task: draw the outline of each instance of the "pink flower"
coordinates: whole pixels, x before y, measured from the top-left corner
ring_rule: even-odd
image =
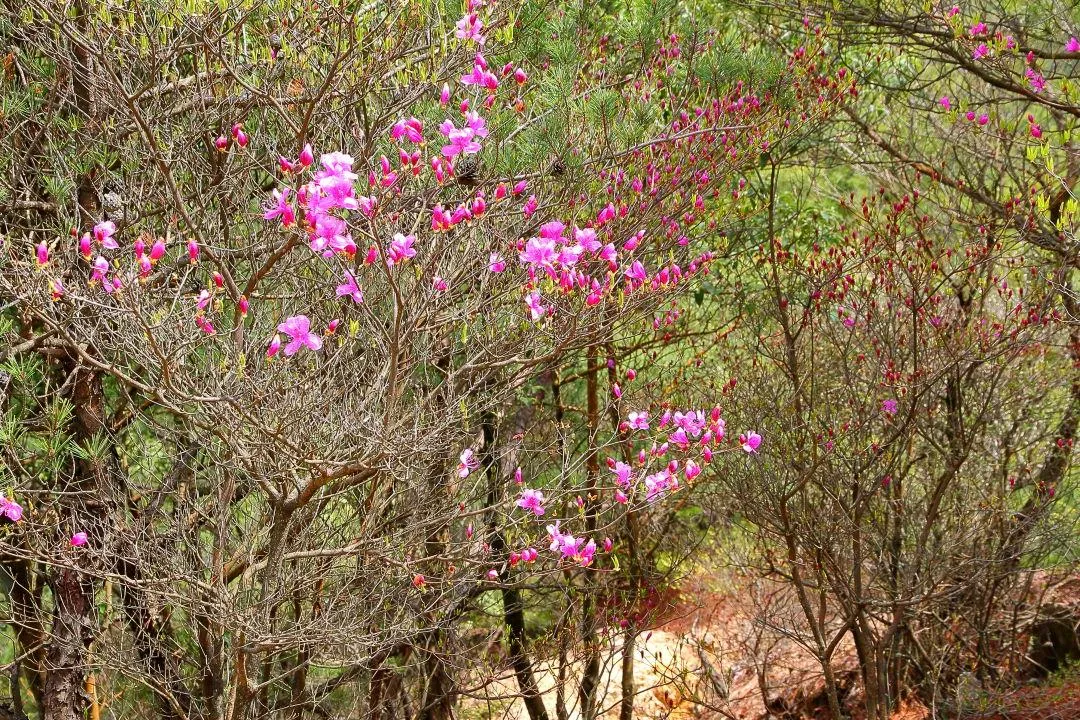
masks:
[[[605,537],[603,541],[603,548],[605,552],[611,552],[613,548],[613,542],[611,538]]]
[[[701,467],[692,460],[688,459],[685,464],[684,473],[687,481],[693,480],[701,471]]]
[[[5,518],[12,523],[16,523],[20,521],[23,515],[23,507],[13,500],[9,500],[6,496],[0,494],[0,518]]]
[[[314,351],[320,350],[322,346],[322,338],[310,332],[310,321],[305,315],[291,316],[276,328],[287,335],[290,339],[284,350],[285,356],[292,356],[305,346]]]
[[[438,292],[444,292],[448,290],[448,285],[447,281],[439,276],[434,276],[433,281],[433,288]]]
[[[87,545],[88,541],[88,535],[84,532],[77,532],[71,536],[70,541],[71,546],[75,547],[79,547]]]
[[[1036,139],[1040,139],[1042,135],[1042,131],[1040,125],[1033,123],[1030,126],[1030,133],[1032,137]]]
[[[614,494],[616,502],[620,504],[628,504],[628,496],[620,489],[616,489]]]
[[[523,264],[530,264],[538,266],[546,266],[550,267],[557,258],[556,245],[555,241],[551,239],[539,237],[533,237],[528,240],[524,251],[519,254],[519,258]]]
[[[198,260],[200,250],[198,243],[193,239],[188,241],[187,247],[188,251],[189,261],[193,264]]]
[[[101,256],[98,256],[93,263],[91,275],[91,281],[103,281],[110,267],[108,260]]]
[[[38,267],[43,267],[49,262],[49,252],[47,244],[44,240],[37,245],[35,250],[36,256],[36,263]]]
[[[611,470],[616,474],[616,481],[618,485],[625,488],[629,488],[632,482],[632,470],[631,466],[621,461],[617,461],[611,466]]]
[[[524,489],[520,497],[516,503],[517,507],[527,510],[532,511],[534,515],[541,516],[545,514],[545,509],[543,506],[545,499],[543,494],[540,490]]]
[[[520,85],[524,84],[527,80],[527,73],[520,67],[515,70],[513,75],[516,82]]]
[[[514,476],[514,481],[516,485],[520,485],[523,483],[521,466],[520,466],[515,469]]]
[[[487,571],[487,576],[488,580],[493,581],[498,581],[498,571],[493,568]]]
[[[649,430],[648,416],[648,412],[643,412],[631,411],[628,416],[628,425],[631,429],[644,430]]]
[[[445,107],[448,103],[450,99],[451,94],[449,85],[446,83],[444,83],[440,95],[439,101],[441,106]]]
[[[550,309],[542,304],[542,298],[539,292],[533,291],[526,296],[525,301],[527,306],[530,311],[531,319],[536,321],[548,314]]]
[[[944,96],[939,99],[939,104],[947,111],[951,109],[951,102],[948,96]]]
[[[473,471],[479,467],[479,460],[475,457],[474,452],[469,447],[462,451],[459,457],[460,462],[457,468],[457,473],[460,478],[466,478]]]
[[[757,452],[757,450],[761,443],[762,439],[760,435],[754,431],[750,431],[747,433],[740,436],[739,440],[744,451],[752,454]]]
[[[468,125],[459,130],[448,118],[439,127],[440,131],[448,138],[449,144],[442,147],[441,152],[446,158],[452,158],[460,154],[474,154],[480,152],[482,146],[473,139],[477,136],[476,130]]]
[[[410,258],[415,257],[416,251],[412,246],[416,239],[412,234],[406,236],[399,233],[395,233],[389,249],[387,253],[387,265],[390,266],[401,263]]]
[[[988,46],[984,43],[980,43],[973,52],[973,59],[979,59],[987,56],[990,52]]]
[[[417,118],[410,118],[407,120],[403,119],[398,121],[393,127],[391,131],[391,135],[392,139],[397,140],[403,137],[414,143],[423,143],[422,124]],[[385,168],[383,172],[388,172]]]
[[[1025,73],[1032,88],[1033,92],[1038,93],[1046,89],[1046,81],[1043,75],[1030,68],[1028,68]]]
[[[89,233],[84,233],[79,240],[79,252],[85,259],[89,260],[90,256],[92,253],[92,241]]]
[[[95,225],[92,231],[95,240],[99,243],[106,249],[118,249],[118,243],[112,238],[116,231],[116,227],[114,223],[110,221],[104,221]]]
[[[473,12],[464,16],[457,22],[456,27],[455,35],[458,39],[475,41],[478,45],[483,46],[485,42],[486,38],[481,34],[484,26],[477,13]]]
[[[228,139],[223,135],[217,137],[214,142],[215,148],[219,151],[225,151],[228,146]]]
[[[988,115],[984,113],[978,117],[978,121],[977,121],[980,126],[984,126],[988,123],[989,119]]]
[[[1075,37],[1070,37],[1070,38],[1065,47],[1065,51],[1071,53],[1080,53],[1080,41]]]
[[[337,286],[336,291],[336,296],[348,296],[357,304],[363,303],[363,294],[362,290],[358,285],[354,275],[351,271],[345,270],[345,282]]]
[[[160,238],[155,241],[150,250],[149,257],[151,263],[155,263],[161,259],[164,255],[166,250],[164,240]]]
[[[898,405],[896,399],[886,399],[883,403],[883,410],[886,414],[891,415],[895,415],[898,409]]]
[[[305,144],[299,156],[299,162],[304,167],[310,167],[314,162],[314,157],[312,148],[310,144]]]
[[[985,34],[987,30],[985,23],[981,22],[978,22],[970,28],[970,36],[975,37]]]
[[[496,274],[504,271],[506,267],[505,261],[500,254],[496,252],[492,252],[489,256],[489,271]]]
[[[275,334],[267,348],[266,355],[267,359],[274,357],[279,351],[281,347],[281,339],[279,335]]]
[[[634,284],[644,283],[647,279],[646,271],[640,261],[635,260],[632,264],[630,268],[626,269],[625,274]]]

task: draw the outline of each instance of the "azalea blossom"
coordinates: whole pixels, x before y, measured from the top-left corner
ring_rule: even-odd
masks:
[[[496,252],[492,252],[489,256],[489,271],[493,273],[501,273],[506,269],[506,265],[505,261],[500,254]]]
[[[323,343],[320,337],[310,332],[310,322],[307,316],[301,315],[291,317],[279,325],[277,329],[289,337],[290,341],[284,348],[285,356],[292,356],[305,346],[314,351],[320,350]]]
[[[742,436],[741,434],[739,439],[742,449],[748,453],[756,453],[759,446],[760,446],[762,439],[760,435],[754,431],[750,431]]]
[[[1065,51],[1071,53],[1080,53],[1080,41],[1075,37],[1070,37],[1065,47]]]
[[[898,402],[894,399],[886,399],[883,403],[883,411],[887,414],[891,415],[895,415],[898,410]]]
[[[357,304],[363,303],[364,298],[362,290],[357,283],[356,279],[351,271],[345,270],[345,282],[337,286],[336,291],[336,295],[340,297],[345,296],[349,297]]]
[[[479,467],[479,461],[476,457],[472,449],[467,448],[461,452],[459,458],[460,462],[457,468],[457,473],[460,478],[465,478],[473,471]]]
[[[449,144],[442,147],[441,152],[446,158],[452,158],[460,154],[474,154],[480,152],[482,146],[475,139],[478,135],[475,129],[469,125],[459,129],[447,118],[439,127],[440,132],[447,137]],[[484,130],[484,136],[488,132]]]
[[[535,516],[542,516],[545,512],[543,505],[545,498],[542,492],[538,490],[528,489],[524,489],[519,499],[517,500],[516,505],[520,508],[532,511]]]
[[[15,501],[8,499],[5,495],[0,495],[0,517],[5,518],[11,522],[16,523],[20,521],[23,515],[23,509],[21,505]]]
[[[483,46],[486,39],[482,33],[484,26],[477,13],[471,12],[464,16],[457,22],[456,27],[455,35],[458,39],[475,41],[478,45]]]
[[[74,547],[79,547],[87,545],[88,541],[87,533],[79,531],[72,535],[70,539],[70,545]]]
[[[116,231],[116,225],[111,221],[104,221],[95,225],[92,230],[94,239],[106,249],[118,249],[120,245],[112,238]]]
[[[395,233],[389,249],[387,253],[387,265],[390,266],[401,263],[410,258],[415,257],[416,251],[412,246],[416,239],[414,235],[403,235],[399,233]]]
[[[542,298],[539,292],[533,291],[528,294],[525,299],[526,304],[530,312],[531,320],[536,321],[548,314],[551,309],[542,304]]]
[[[646,412],[631,411],[628,416],[628,425],[631,429],[644,430],[649,430],[648,413]]]

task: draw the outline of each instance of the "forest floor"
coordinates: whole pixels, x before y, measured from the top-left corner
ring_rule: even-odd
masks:
[[[654,622],[637,639],[635,650],[635,717],[653,720],[770,720],[774,718],[813,720],[829,717],[820,668],[809,652],[794,639],[778,630],[788,616],[794,625],[798,619],[782,587],[749,578],[718,577],[699,573],[685,581],[657,610]],[[1080,671],[1051,682],[1001,693],[974,692],[962,705],[971,708],[961,720],[1080,720]],[[514,697],[517,685],[506,676],[485,689],[491,699],[475,705],[465,716],[528,720],[520,702],[496,699]],[[834,663],[836,678],[852,720],[860,720],[860,689],[854,648],[848,640],[838,646]],[[601,670],[599,700],[605,720],[618,718],[622,654],[616,652]],[[955,713],[935,713],[915,699],[905,701],[889,720],[923,720],[958,717]],[[556,716],[552,689],[558,679],[554,667],[537,667],[537,682],[548,703],[549,717]],[[766,631],[755,619],[763,608],[776,620],[776,626]],[[567,717],[576,718],[576,698],[567,697]],[[581,669],[572,661],[566,672],[571,677]]]

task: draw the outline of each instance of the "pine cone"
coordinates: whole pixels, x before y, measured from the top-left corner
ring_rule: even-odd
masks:
[[[478,153],[468,155],[459,155],[455,161],[453,166],[455,179],[458,184],[468,186],[474,186],[478,184],[479,180],[479,173],[481,164]]]

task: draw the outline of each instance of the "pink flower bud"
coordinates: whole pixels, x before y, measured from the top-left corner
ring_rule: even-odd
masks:
[[[249,306],[249,302],[246,296],[241,296],[238,305],[239,310],[242,315],[246,315],[248,311]]]
[[[491,581],[498,581],[498,571],[493,568],[488,570],[487,574],[487,578]]]
[[[88,541],[88,535],[84,532],[77,532],[71,536],[70,541],[71,546],[76,547],[81,547],[87,545]]]
[[[281,347],[281,340],[280,336],[275,334],[268,346],[266,354],[267,359],[271,358],[278,353]]]
[[[214,147],[219,151],[224,151],[227,149],[229,141],[224,135],[217,137],[214,142]]]
[[[224,281],[223,276],[217,272],[213,272],[212,278],[214,283],[217,288],[222,288]]]
[[[199,255],[199,248],[198,243],[194,240],[189,240],[187,246],[188,254],[190,262],[194,264],[197,260]]]
[[[334,334],[339,326],[341,321],[338,319],[334,319],[329,322],[326,330],[326,334]]]
[[[92,242],[89,233],[84,233],[79,240],[79,253],[88,260],[92,252]]]
[[[522,68],[517,68],[514,73],[514,78],[516,82],[520,85],[524,84],[527,80],[527,76],[525,72]]]
[[[47,264],[49,259],[49,254],[48,247],[45,241],[41,241],[36,247],[36,261],[38,266],[41,267]]]
[[[310,144],[305,144],[299,156],[299,162],[304,167],[309,167],[314,163],[314,158],[312,148]]]
[[[441,106],[445,107],[448,103],[450,99],[450,88],[448,84],[444,82],[440,95],[439,101]]]
[[[165,245],[164,240],[159,238],[154,243],[150,251],[150,262],[155,263],[163,257],[165,253]]]
[[[278,159],[279,167],[283,172],[288,173],[292,172],[295,168],[292,162],[283,156],[279,155]]]
[[[603,541],[603,547],[605,552],[611,552],[613,546],[613,542],[610,537],[605,537]]]

